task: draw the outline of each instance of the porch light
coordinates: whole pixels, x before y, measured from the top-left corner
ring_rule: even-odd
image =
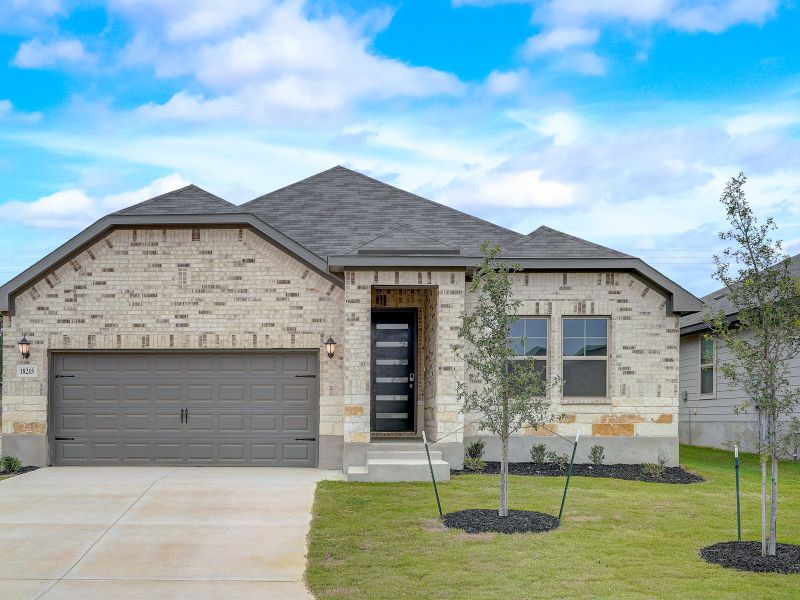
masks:
[[[331,337],[330,337],[324,342],[327,354],[329,358],[333,358],[334,354],[335,354],[336,344],[335,340]]]
[[[18,350],[24,359],[28,359],[30,355],[30,343],[23,333],[23,338],[19,340],[18,345]]]

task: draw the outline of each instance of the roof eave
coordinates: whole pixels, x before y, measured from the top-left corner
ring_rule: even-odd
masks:
[[[637,258],[517,258],[512,260],[524,269],[556,271],[562,270],[619,271],[627,271],[637,273],[651,284],[665,293],[669,299],[669,312],[676,315],[691,314],[702,310],[702,301],[665,276]],[[476,267],[482,259],[478,257],[461,256],[457,257],[434,256],[390,255],[372,256],[360,255],[328,256],[328,266],[330,270],[360,269],[380,267],[419,267],[462,268]]]
[[[39,261],[0,287],[0,313],[14,314],[14,295],[31,282],[39,278],[64,263],[71,256],[79,252],[115,227],[134,226],[181,226],[238,225],[250,227],[269,242],[287,252],[339,287],[344,287],[343,281],[328,271],[327,262],[303,246],[250,213],[233,212],[225,213],[194,215],[177,214],[171,215],[120,215],[114,214],[101,218]]]

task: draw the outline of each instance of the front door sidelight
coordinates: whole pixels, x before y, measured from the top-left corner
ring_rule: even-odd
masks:
[[[371,427],[373,432],[414,432],[415,386],[415,371],[416,311],[404,310],[387,310],[372,312],[371,339]]]

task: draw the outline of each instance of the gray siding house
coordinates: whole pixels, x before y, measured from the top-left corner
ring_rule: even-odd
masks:
[[[594,443],[604,444],[609,461],[652,462],[661,449],[678,459],[678,318],[699,310],[701,301],[637,258],[542,226],[526,236],[414,195],[345,168],[339,166],[237,206],[192,185],[106,216],[0,288],[0,305],[5,333],[3,347],[2,451],[36,465],[130,465],[140,464],[297,466],[342,469],[355,480],[398,480],[428,477],[419,440],[423,431],[434,444],[434,466],[443,478],[462,464],[464,443],[483,436],[490,440],[488,458],[496,458],[496,443],[461,412],[456,386],[464,377],[464,366],[453,350],[462,314],[473,305],[468,285],[484,240],[501,246],[504,259],[522,264],[524,271],[514,274],[514,292],[524,303],[513,341],[520,353],[543,361],[552,375],[565,375],[565,389],[551,394],[552,409],[566,418],[550,427],[565,436],[582,435],[582,455]],[[526,430],[513,439],[513,460],[525,460],[533,442],[554,440],[548,431]],[[17,343],[23,336],[31,342],[29,356],[21,356]]]
[[[718,371],[714,363],[733,361],[730,351],[716,339],[708,336],[710,331],[700,312],[680,318],[680,421],[679,430],[681,443],[706,447],[728,448],[737,443],[746,450],[755,450],[757,427],[756,414],[752,411],[737,413],[734,409],[747,400],[742,390],[732,386]],[[727,298],[726,289],[722,288],[704,297],[701,301],[714,311],[724,310],[730,319],[735,320],[736,311]],[[792,366],[791,385],[800,385],[800,360],[796,359]],[[792,257],[790,270],[796,275],[800,275],[800,255]],[[800,419],[800,410],[795,414]]]

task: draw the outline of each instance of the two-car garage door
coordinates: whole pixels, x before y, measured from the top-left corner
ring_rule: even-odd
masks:
[[[139,464],[288,466],[315,467],[317,459],[318,390],[318,354],[294,352],[266,353],[66,353],[54,355],[51,389],[53,461],[57,465],[106,465]]]

